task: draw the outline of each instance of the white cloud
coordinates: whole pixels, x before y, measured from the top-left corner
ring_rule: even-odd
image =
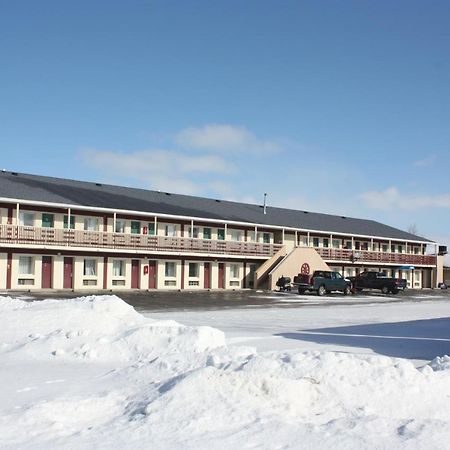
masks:
[[[371,191],[363,193],[360,197],[368,207],[376,209],[387,210],[395,209],[408,210],[423,208],[450,208],[450,194],[430,195],[410,195],[401,193],[396,187],[391,187],[383,191]]]
[[[196,127],[186,128],[176,135],[175,140],[179,146],[195,149],[204,149],[218,151],[246,151],[254,153],[278,153],[281,149],[280,144],[275,141],[258,139],[254,134],[244,127],[225,124],[211,124],[201,127]]]
[[[84,163],[108,176],[112,174],[119,178],[135,179],[154,189],[190,194],[200,193],[205,186],[196,179],[201,175],[215,174],[220,175],[229,174],[234,171],[234,166],[218,155],[200,155],[192,156],[169,150],[145,150],[129,153],[92,149],[84,149],[80,153]]]
[[[428,167],[433,166],[436,161],[437,157],[436,155],[432,155],[428,157],[414,162],[413,165],[417,167]]]

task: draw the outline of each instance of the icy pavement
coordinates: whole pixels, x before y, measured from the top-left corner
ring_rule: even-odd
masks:
[[[146,318],[115,296],[93,296],[79,299],[26,302],[9,298],[0,298],[0,448],[15,449],[93,448],[212,449],[298,449],[424,448],[431,449],[450,448],[450,359],[441,352],[434,354],[430,364],[417,369],[409,360],[371,354],[344,353],[342,343],[319,343],[280,334],[275,340],[295,343],[296,348],[262,352],[251,346],[231,345],[239,339],[246,343],[259,343],[274,322],[278,331],[332,336],[336,334],[353,338],[367,334],[364,330],[351,328],[379,324],[382,317],[388,313],[391,325],[385,330],[378,328],[369,330],[374,339],[389,333],[389,343],[407,337],[416,344],[425,339],[443,343],[449,349],[449,339],[440,337],[447,328],[448,304],[427,301],[425,310],[417,304],[358,306],[333,308],[229,310],[198,318],[198,325],[227,325],[235,333],[230,339],[220,330],[206,326],[191,326],[195,316],[183,315],[185,326],[159,313]],[[335,346],[341,351],[304,350],[304,345]],[[394,323],[430,322],[398,329]]]

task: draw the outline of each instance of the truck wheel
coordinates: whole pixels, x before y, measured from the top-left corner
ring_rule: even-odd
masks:
[[[325,286],[322,285],[318,288],[317,292],[319,296],[324,296],[326,292]]]
[[[390,291],[388,286],[383,286],[381,289],[381,293],[384,294],[388,294],[389,292]]]
[[[347,285],[344,289],[343,293],[345,294],[343,295],[348,295],[352,294],[352,289],[351,287]]]
[[[305,289],[303,289],[299,288],[298,290],[298,294],[303,295],[305,294]]]
[[[391,291],[391,293],[395,295],[396,294],[398,294],[399,290],[395,288],[394,287]]]

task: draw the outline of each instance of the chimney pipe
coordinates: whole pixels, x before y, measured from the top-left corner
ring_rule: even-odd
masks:
[[[267,193],[264,193],[264,198],[263,209],[263,213],[265,214],[267,213],[266,208],[266,203]]]

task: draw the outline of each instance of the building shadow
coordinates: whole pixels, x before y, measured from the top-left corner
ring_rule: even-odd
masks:
[[[302,330],[296,332],[275,334],[281,337],[322,344],[330,344],[348,347],[371,348],[376,354],[402,358],[431,360],[437,356],[450,355],[450,317],[402,322],[370,324]]]

